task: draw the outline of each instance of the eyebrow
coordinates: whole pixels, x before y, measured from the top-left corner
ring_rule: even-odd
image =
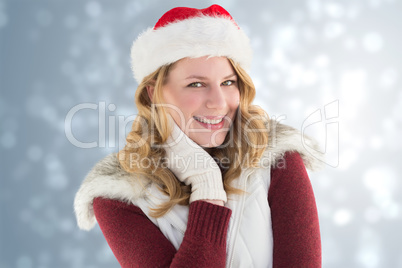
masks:
[[[206,80],[209,78],[202,76],[192,75],[184,79],[186,80],[191,79],[195,79],[193,78],[201,80]],[[232,77],[234,76],[238,76],[234,73],[232,74],[231,74],[227,76],[226,76],[222,79],[227,79]]]

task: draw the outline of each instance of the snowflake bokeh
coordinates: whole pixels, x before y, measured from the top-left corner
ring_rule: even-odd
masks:
[[[140,32],[152,26],[165,11],[175,6],[187,6],[189,1],[137,0],[108,1],[104,0],[67,1],[63,0],[0,0],[0,151],[1,155],[0,216],[0,268],[19,267],[120,267],[98,228],[86,233],[77,228],[73,210],[74,195],[86,174],[98,160],[122,147],[136,111],[134,104],[134,93],[137,85],[131,74],[129,51],[133,41]],[[400,250],[402,214],[401,156],[402,142],[402,53],[402,37],[398,34],[402,26],[402,2],[395,0],[317,0],[256,1],[225,0],[218,3],[228,10],[250,38],[254,51],[251,75],[257,89],[256,104],[264,108],[272,118],[276,118],[315,137],[327,152],[327,167],[322,171],[310,174],[318,206],[323,247],[323,267],[402,267]],[[201,8],[211,5],[213,1],[199,1],[192,7]],[[85,108],[72,113],[80,105]]]

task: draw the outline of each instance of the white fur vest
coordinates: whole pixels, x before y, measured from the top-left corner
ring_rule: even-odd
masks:
[[[227,252],[226,267],[271,267],[273,243],[270,210],[267,198],[270,181],[270,168],[279,164],[283,156],[287,151],[295,151],[299,153],[308,169],[315,170],[321,167],[323,163],[323,156],[314,140],[307,137],[302,138],[300,132],[288,126],[270,121],[270,143],[261,160],[262,167],[243,170],[240,177],[234,181],[234,186],[244,190],[246,194],[229,196],[225,206],[232,210],[232,216],[230,220],[227,241]],[[95,225],[96,221],[93,210],[92,204],[94,197],[102,197],[124,201],[140,207],[146,215],[149,215],[150,208],[155,207],[167,200],[167,196],[163,195],[148,179],[126,172],[119,164],[116,153],[107,156],[96,164],[86,177],[75,197],[74,206],[78,224],[81,229],[90,230]],[[163,217],[155,218],[148,216],[153,223],[159,228],[176,249],[180,247],[187,225],[188,207],[177,205]]]

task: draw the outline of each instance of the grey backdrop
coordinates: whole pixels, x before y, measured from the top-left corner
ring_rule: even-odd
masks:
[[[175,6],[190,5],[199,8],[209,6],[213,1],[196,1],[132,0],[105,1],[29,0],[0,0],[0,132],[1,168],[0,201],[1,207],[0,230],[0,267],[86,267],[119,267],[98,227],[89,232],[78,230],[73,212],[73,198],[82,180],[93,164],[108,153],[117,151],[130,127],[129,122],[136,113],[133,101],[136,84],[130,71],[129,52],[133,39],[145,28],[153,25],[163,12]],[[219,1],[233,16],[250,37],[255,54],[251,73],[257,88],[257,101],[272,117],[317,137],[328,155],[326,169],[310,175],[316,195],[321,227],[324,267],[402,267],[401,197],[402,193],[400,178],[401,167],[402,131],[401,49],[402,3],[396,0],[325,0],[239,1]]]

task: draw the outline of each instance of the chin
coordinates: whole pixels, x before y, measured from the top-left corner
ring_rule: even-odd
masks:
[[[201,139],[193,139],[197,144],[204,148],[212,148],[217,147],[223,144],[226,136],[226,133],[222,138],[221,135],[219,135],[216,137],[214,137],[214,142],[212,142],[212,137],[210,136],[205,139],[205,137]]]
[[[208,148],[208,149],[217,147],[218,146],[220,145],[207,144],[205,145],[200,146],[203,148]]]

